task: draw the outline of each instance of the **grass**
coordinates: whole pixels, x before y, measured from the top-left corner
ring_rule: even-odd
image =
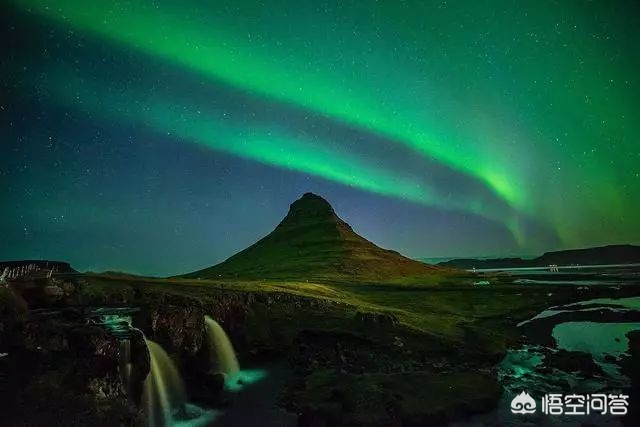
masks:
[[[171,295],[205,301],[210,297],[221,292],[243,293],[251,292],[288,294],[335,303],[340,307],[332,316],[338,319],[333,323],[340,323],[340,318],[351,319],[357,311],[392,314],[407,328],[453,343],[468,344],[472,341],[477,345],[499,353],[514,339],[514,325],[549,306],[578,299],[575,291],[568,287],[497,284],[481,288],[472,286],[468,276],[446,276],[428,286],[420,285],[384,283],[282,281],[273,280],[255,281],[224,281],[175,278],[157,279],[119,275],[98,274],[82,276],[90,285],[83,290],[82,300],[84,304],[99,303],[109,294],[111,299],[124,301],[137,293],[149,295]],[[322,313],[316,313],[311,322],[321,323]],[[275,316],[273,311],[268,315]]]

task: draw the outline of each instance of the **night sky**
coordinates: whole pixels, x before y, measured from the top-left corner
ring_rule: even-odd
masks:
[[[380,245],[416,257],[534,254],[546,250],[640,241],[640,4],[636,1],[324,1],[315,0],[139,1],[7,0],[0,7],[2,58],[0,65],[0,259],[42,258],[67,260],[80,270],[116,270],[157,275],[178,274],[217,263],[268,233],[286,213],[291,202],[308,190],[324,196],[356,231]]]

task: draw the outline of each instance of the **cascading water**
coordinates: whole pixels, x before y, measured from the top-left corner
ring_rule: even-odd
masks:
[[[132,368],[131,359],[131,343],[129,338],[125,338],[120,340],[119,370],[123,389],[129,396],[131,387],[130,381]]]
[[[214,320],[210,316],[205,316],[205,321],[210,349],[212,370],[225,373],[229,377],[238,374],[240,370],[233,346],[223,328]]]
[[[210,425],[220,411],[206,410],[187,402],[185,388],[181,375],[172,360],[160,345],[145,337],[144,339],[148,350],[150,361],[150,370],[144,382],[143,402],[145,403],[149,426],[174,427],[194,427]],[[129,313],[138,309],[126,308],[99,308],[90,313],[90,318],[95,319],[115,336],[119,338],[119,370],[123,389],[130,397],[135,391],[132,382],[132,372],[134,367],[132,359],[132,331],[144,337],[144,332],[132,326],[132,319]]]
[[[161,346],[150,340],[145,339],[149,351],[151,368],[150,372],[145,381],[144,397],[147,407],[147,414],[150,426],[162,426],[167,427],[173,425],[176,416],[184,415],[186,408],[186,395],[184,385],[181,377],[173,362]]]

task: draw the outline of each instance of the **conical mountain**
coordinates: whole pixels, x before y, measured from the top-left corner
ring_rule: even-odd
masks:
[[[220,264],[186,275],[185,277],[209,279],[219,278],[248,279],[281,279],[302,280],[306,279],[345,280],[384,280],[396,278],[432,275],[450,270],[409,259],[394,251],[382,249],[354,232],[348,224],[338,217],[330,204],[323,198],[312,193],[307,193],[291,204],[288,214],[272,232],[251,246],[234,255]]]

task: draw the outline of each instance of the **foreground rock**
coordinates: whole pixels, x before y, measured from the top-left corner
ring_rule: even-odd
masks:
[[[627,334],[629,342],[629,349],[628,354],[621,357],[620,364],[622,369],[622,373],[628,376],[631,380],[631,385],[627,392],[629,396],[629,415],[625,417],[624,424],[628,426],[636,426],[640,425],[640,363],[637,362],[640,360],[640,331],[632,331]]]
[[[304,382],[290,391],[290,399],[294,410],[301,414],[298,425],[302,427],[346,426],[409,426],[444,425],[452,419],[492,409],[500,395],[500,387],[492,377],[474,372],[458,372],[454,374],[438,374],[420,371],[397,374],[365,374],[359,375],[340,373],[334,371],[318,370],[305,378]]]
[[[586,378],[590,378],[596,376],[603,376],[604,374],[602,369],[593,359],[591,354],[578,351],[569,351],[562,349],[552,352],[548,352],[545,357],[544,361],[547,368],[554,368],[566,372],[573,373],[577,373]]]
[[[24,345],[8,347],[6,356],[0,359],[0,398],[3,403],[3,423],[9,425],[139,425],[144,419],[128,391],[123,387],[119,365],[120,347],[118,340],[101,328],[58,319],[54,320],[29,319],[23,328],[26,332]],[[141,383],[149,370],[146,348],[140,353],[140,345],[133,345],[133,356],[137,361],[131,375],[136,393],[141,393]]]

